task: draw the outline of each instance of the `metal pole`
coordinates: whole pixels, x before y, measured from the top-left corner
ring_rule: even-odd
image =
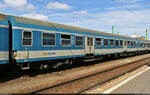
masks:
[[[146,41],[148,39],[147,28],[146,30]]]
[[[114,34],[114,26],[112,26],[112,34]]]
[[[119,32],[116,33],[119,35]]]

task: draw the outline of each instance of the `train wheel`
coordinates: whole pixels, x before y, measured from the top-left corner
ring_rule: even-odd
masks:
[[[15,64],[11,64],[8,68],[7,72],[8,70],[8,74],[9,76],[18,75],[21,73],[21,67],[20,66]]]
[[[3,65],[1,71],[2,69],[2,75],[5,76],[12,76],[21,74],[21,67],[15,64],[6,64],[8,65]]]
[[[30,71],[36,73],[40,73],[41,69],[41,65],[40,64],[32,63],[28,66],[30,67]]]
[[[8,75],[6,69],[6,65],[0,65],[0,75],[4,76]]]

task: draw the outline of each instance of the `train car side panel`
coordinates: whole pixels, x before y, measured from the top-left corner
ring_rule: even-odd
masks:
[[[9,27],[7,18],[5,18],[5,16],[0,14],[0,64],[5,64],[9,62]]]

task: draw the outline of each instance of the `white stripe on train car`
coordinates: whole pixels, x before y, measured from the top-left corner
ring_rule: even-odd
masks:
[[[83,49],[81,50],[46,50],[32,51],[17,51],[17,55],[16,59],[25,59],[29,57],[30,58],[41,58],[50,57],[65,56],[71,56],[78,55],[82,55],[86,54],[85,50]],[[117,49],[95,49],[95,52],[93,53],[98,54],[107,54],[123,52],[125,50],[121,48],[120,49],[116,48]],[[136,49],[128,49],[128,51],[136,51]]]
[[[134,51],[132,52],[137,51],[137,48],[127,48],[127,52],[131,52]]]
[[[120,53],[125,51],[126,50],[128,52],[132,52],[137,51],[137,48],[126,48],[128,49],[120,48],[116,48],[114,49],[95,49],[95,54],[102,54],[115,53]],[[144,50],[146,49],[142,49],[140,50]]]
[[[0,60],[8,60],[9,58],[9,52],[7,51],[0,51]]]
[[[117,49],[95,49],[95,54],[106,54],[110,53],[123,52],[123,51],[122,47],[121,49],[115,48]]]
[[[32,58],[40,58],[51,57],[64,56],[68,56],[81,55],[85,54],[85,53],[84,49],[80,50],[48,50],[44,51],[46,50],[34,51],[17,51],[17,55],[16,59],[26,59],[27,57]]]
[[[4,27],[8,28],[10,26],[6,25],[0,25],[0,27]]]

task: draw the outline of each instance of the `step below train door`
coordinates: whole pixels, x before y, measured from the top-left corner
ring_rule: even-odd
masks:
[[[85,50],[86,54],[94,54],[94,38],[92,37],[86,37],[86,41],[85,39],[86,43],[85,42],[86,46],[85,44]]]

